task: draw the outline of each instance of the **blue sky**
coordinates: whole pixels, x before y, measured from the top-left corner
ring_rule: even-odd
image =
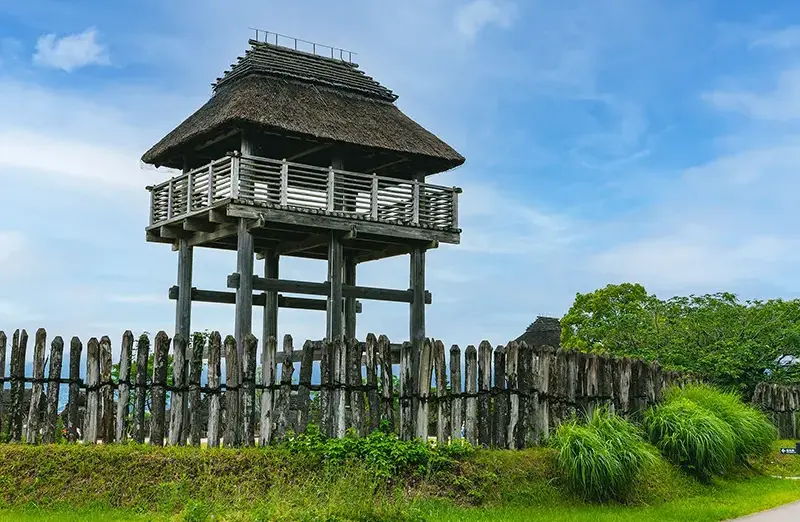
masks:
[[[149,201],[144,186],[168,175],[139,164],[141,154],[209,98],[211,82],[245,49],[253,26],[354,50],[363,69],[399,94],[398,106],[462,152],[468,163],[435,181],[462,186],[462,244],[429,253],[428,287],[435,301],[428,309],[428,334],[450,343],[505,342],[517,336],[538,315],[563,315],[576,294],[615,282],[636,281],[661,296],[732,290],[744,298],[798,297],[800,180],[796,169],[800,153],[800,6],[792,2],[571,1],[545,2],[482,0],[188,2],[2,1],[0,15],[0,180],[3,198],[0,243],[0,329],[46,327],[52,335],[111,336],[117,346],[123,329],[172,332],[175,306],[165,294],[176,278],[176,255],[168,246],[144,242]],[[359,338],[372,331],[399,341],[407,337],[408,306],[366,302],[358,326]],[[220,290],[235,267],[234,254],[197,251],[194,286]],[[365,264],[358,278],[362,284],[403,288],[409,283],[407,258]],[[324,336],[324,316],[318,312],[281,311],[280,331],[300,340]],[[233,307],[207,304],[194,306],[193,328],[233,331]],[[280,268],[285,278],[323,280],[324,263],[288,260]]]

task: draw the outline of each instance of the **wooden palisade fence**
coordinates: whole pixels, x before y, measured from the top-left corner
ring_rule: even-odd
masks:
[[[767,383],[761,383],[756,386],[753,398],[753,403],[765,411],[777,428],[780,439],[800,439],[800,385],[783,385]]]
[[[58,336],[50,343],[48,372],[45,378],[46,334],[42,328],[36,332],[33,349],[33,376],[24,376],[28,337],[24,330],[13,332],[10,349],[10,378],[5,378],[6,336],[0,331],[0,384],[10,383],[10,409],[0,412],[0,425],[7,441],[54,442],[59,417],[63,419],[66,440],[88,443],[133,441],[155,445],[200,445],[203,438],[209,447],[267,445],[304,430],[313,421],[329,437],[343,437],[349,429],[363,435],[384,425],[398,432],[403,439],[436,437],[440,442],[463,438],[476,445],[518,448],[540,443],[561,420],[604,404],[625,415],[632,415],[659,400],[665,386],[684,379],[679,374],[660,370],[659,364],[514,343],[494,348],[486,340],[477,347],[446,349],[441,341],[427,339],[416,352],[407,341],[399,348],[399,375],[393,372],[393,357],[398,358],[386,336],[368,335],[364,343],[353,340],[306,341],[297,353],[291,336],[284,336],[281,353],[274,338],[269,338],[258,357],[259,343],[253,335],[246,337],[240,361],[234,337],[211,333],[206,347],[202,336],[195,336],[194,343],[159,332],[152,341],[152,364],[150,368],[151,340],[143,334],[135,344],[130,330],[123,335],[118,366],[112,367],[110,338],[90,339],[86,344],[86,378],[79,378],[83,342],[74,337],[69,344],[68,378],[62,378],[64,341]],[[58,413],[59,393],[64,384],[69,397],[64,413]],[[311,383],[317,363],[319,382]],[[24,409],[26,391],[31,391],[28,407]],[[171,356],[172,379],[168,379]]]

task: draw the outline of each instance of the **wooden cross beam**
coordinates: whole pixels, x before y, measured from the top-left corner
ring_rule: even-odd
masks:
[[[278,295],[278,304],[279,308],[310,310],[326,311],[326,301],[322,299],[316,299],[292,297]],[[235,292],[203,290],[192,288],[191,297],[191,301],[224,304],[235,304]],[[266,306],[265,295],[262,293],[253,293],[253,306]],[[169,299],[173,300],[177,300],[178,296],[178,286],[172,286],[169,290]],[[363,306],[361,302],[356,302],[356,313],[362,313]]]
[[[253,290],[266,291],[272,291],[312,295],[328,296],[330,292],[330,285],[327,281],[321,283],[278,279],[269,279],[254,275],[253,280]],[[411,290],[402,290],[346,285],[342,285],[342,297],[350,298],[385,301],[409,303],[413,303],[413,294]],[[227,281],[227,288],[238,288],[240,283],[240,276],[237,272],[228,276]],[[430,292],[424,291],[424,304],[429,304],[433,301]]]

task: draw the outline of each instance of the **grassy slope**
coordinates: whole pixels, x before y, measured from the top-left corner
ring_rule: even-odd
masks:
[[[365,469],[355,465],[343,470],[321,471],[315,464],[277,450],[241,450],[199,451],[189,448],[107,447],[103,448],[59,447],[33,447],[0,445],[0,520],[112,521],[117,520],[207,520],[202,515],[217,514],[216,520],[248,521],[267,520],[464,520],[556,520],[723,520],[800,499],[800,481],[774,479],[742,471],[738,477],[703,486],[663,462],[643,479],[630,506],[611,505],[597,506],[575,502],[553,476],[550,450],[540,448],[523,451],[480,451],[456,468],[428,477],[407,477],[388,488],[378,484]],[[800,475],[800,456],[776,456],[756,464],[756,469],[768,475]]]

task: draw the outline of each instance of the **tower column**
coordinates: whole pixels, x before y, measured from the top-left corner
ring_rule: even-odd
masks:
[[[178,239],[178,272],[177,277],[178,295],[176,303],[176,312],[175,335],[181,335],[187,342],[190,340],[191,324],[191,298],[192,276],[193,254],[193,247],[188,245],[188,239]]]
[[[353,297],[347,297],[344,302],[344,331],[347,338],[352,339],[356,339],[356,299]],[[344,258],[344,285],[356,286],[356,263],[353,256],[349,256]]]
[[[342,293],[343,275],[343,251],[340,239],[336,232],[332,232],[330,238],[328,250],[328,281],[330,285],[330,291],[327,300],[326,312],[327,318],[326,338],[331,341],[337,336],[343,335]]]
[[[246,335],[252,333],[252,310],[253,304],[252,300],[253,284],[254,244],[253,237],[248,229],[246,220],[240,219],[238,224],[237,243],[237,271],[240,277],[239,285],[236,290],[235,309],[235,337],[237,344],[237,349],[240,359],[243,354],[243,342]]]
[[[270,336],[278,337],[278,291],[269,291],[265,293],[265,301],[262,343],[266,343]],[[279,256],[275,254],[273,250],[268,250],[264,252],[264,278],[279,279]]]

